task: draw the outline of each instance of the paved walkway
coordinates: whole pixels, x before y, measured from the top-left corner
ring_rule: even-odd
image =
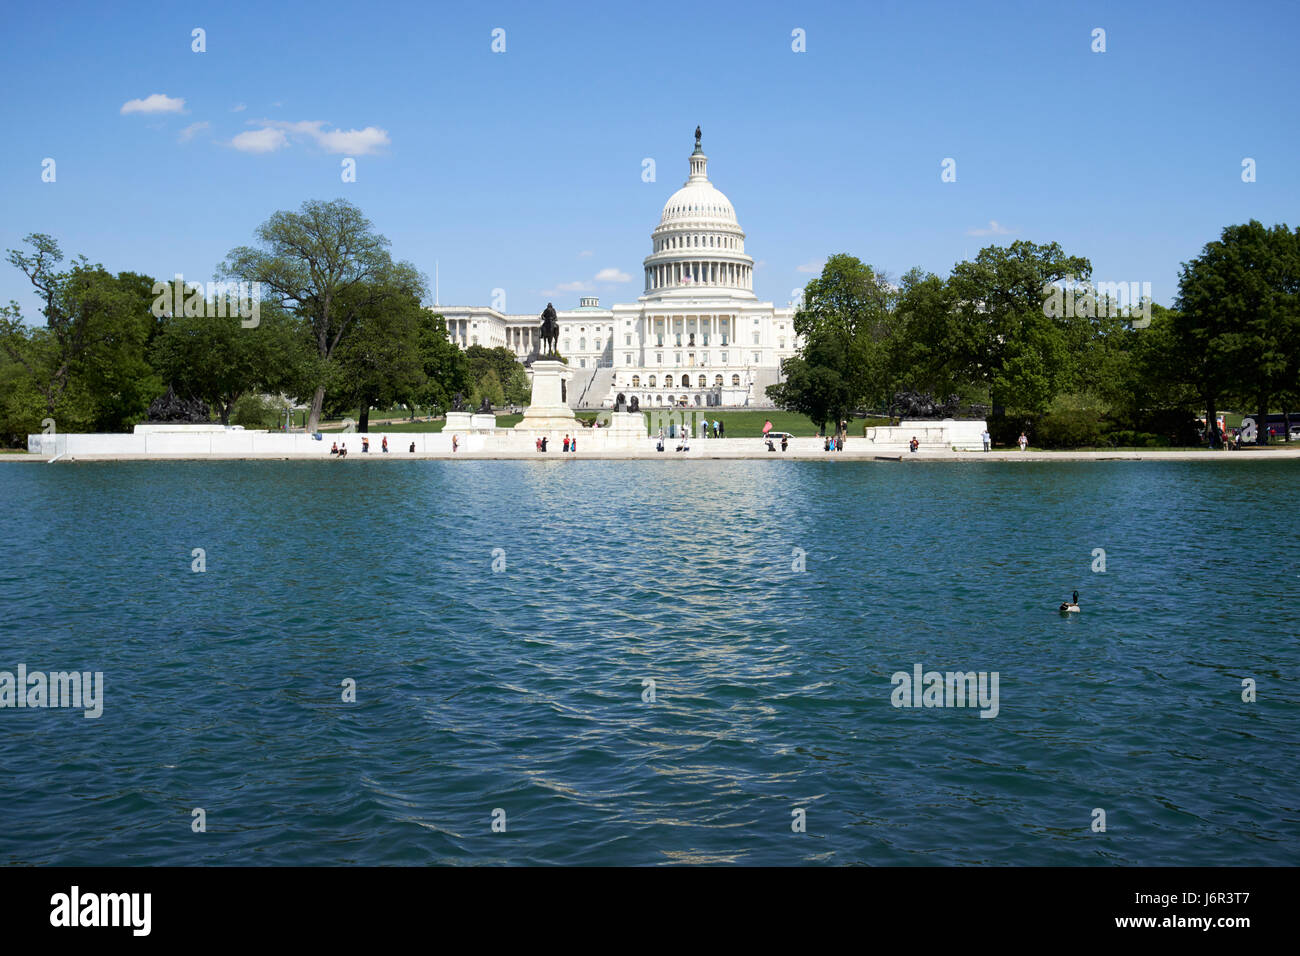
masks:
[[[643,448],[565,453],[554,447],[544,454],[532,450],[441,453],[373,452],[365,454],[354,451],[341,461],[345,463],[373,461],[393,462],[412,459],[577,461],[582,460],[653,460],[674,461],[710,459],[798,460],[916,462],[1041,462],[1122,460],[1167,461],[1228,461],[1300,459],[1300,446],[1237,451],[1181,450],[1082,451],[996,450],[986,453],[939,450],[911,452],[875,448],[865,440],[850,440],[842,452],[825,452],[819,439],[797,439],[786,452],[769,452],[760,438],[692,440],[688,452],[674,452],[675,439],[665,441],[665,452],[656,452],[650,440]],[[273,453],[262,455],[94,455],[64,456],[58,461],[193,460],[244,460],[251,459],[340,461],[327,455]],[[46,462],[46,457],[24,453],[0,454],[0,461]]]

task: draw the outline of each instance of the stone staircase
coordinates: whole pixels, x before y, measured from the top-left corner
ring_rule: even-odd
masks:
[[[614,370],[606,365],[592,369],[573,369],[573,377],[568,384],[568,403],[571,408],[599,408],[608,396],[614,380]]]

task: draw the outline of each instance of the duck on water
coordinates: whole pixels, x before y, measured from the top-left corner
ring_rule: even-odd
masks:
[[[1064,602],[1060,605],[1059,609],[1061,613],[1076,613],[1081,611],[1078,602],[1078,590],[1072,592],[1072,601]]]

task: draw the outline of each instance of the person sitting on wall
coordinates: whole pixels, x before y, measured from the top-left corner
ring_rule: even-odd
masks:
[[[909,443],[910,451],[914,453],[918,451],[919,446],[919,442],[915,436],[913,436]]]
[[[339,455],[339,446],[336,440],[332,445],[330,452],[331,455]]]
[[[412,441],[409,448],[409,453],[415,453],[415,443],[416,442]]]
[[[775,447],[771,438],[765,439],[768,452],[775,452]]]
[[[362,448],[363,453],[368,453],[369,449],[369,441],[368,437],[363,437],[362,442],[363,443]]]
[[[339,451],[339,457],[345,457],[347,453],[346,444],[347,443],[343,443]]]

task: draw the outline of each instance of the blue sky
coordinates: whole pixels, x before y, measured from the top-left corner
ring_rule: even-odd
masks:
[[[442,303],[486,305],[499,287],[511,313],[574,306],[585,288],[606,303],[634,301],[663,202],[685,180],[695,125],[702,125],[711,180],[731,198],[747,234],[758,296],[783,304],[829,253],[849,252],[895,276],[915,265],[942,274],[989,242],[1052,241],[1092,260],[1099,281],[1149,281],[1157,303],[1173,299],[1179,267],[1227,224],[1251,219],[1300,225],[1300,124],[1296,120],[1300,3],[912,3],[366,4],[306,3],[10,5],[0,43],[6,76],[3,110],[10,136],[0,156],[0,248],[38,230],[111,269],[207,281],[229,248],[252,242],[254,229],[272,213],[314,198],[348,197],[432,282],[438,261]],[[23,275],[0,263],[0,301],[19,300],[29,321],[40,319]],[[941,183],[941,161],[956,159],[957,182]],[[340,181],[343,158],[356,159],[357,182]],[[206,53],[191,52],[193,28],[206,30]],[[1240,179],[1245,156],[1257,161],[1257,182]],[[43,159],[56,160],[56,182],[41,182]],[[656,160],[657,182],[642,182],[644,158]],[[491,50],[493,29],[505,29],[505,53]],[[1106,53],[1090,49],[1098,26],[1106,31]],[[795,28],[806,33],[806,53],[791,50]]]

